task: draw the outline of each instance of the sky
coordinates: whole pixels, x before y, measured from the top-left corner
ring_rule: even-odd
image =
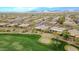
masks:
[[[79,8],[78,7],[79,7],[79,0],[0,0],[0,12],[29,12],[29,11],[57,11],[58,10],[59,11],[69,10],[69,11],[78,10]],[[60,8],[60,7],[77,7],[77,8]],[[41,7],[47,7],[47,8],[41,8]],[[26,7],[25,9],[24,7]],[[39,8],[40,7],[40,8]]]
[[[30,7],[25,7],[27,8],[23,7],[0,7],[0,12],[23,12],[32,11],[30,10],[34,9],[36,8]]]
[[[77,6],[75,7],[79,6],[79,0],[0,0],[0,7],[6,7],[4,6],[9,7],[17,7],[15,6],[20,7],[43,7],[41,6],[46,7],[64,7],[64,6],[69,7],[73,7]]]
[[[79,7],[0,7],[0,12],[45,12],[58,11],[79,11]]]

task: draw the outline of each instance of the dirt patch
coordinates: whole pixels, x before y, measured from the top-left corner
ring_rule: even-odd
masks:
[[[77,51],[79,50],[75,47],[70,45],[65,45],[65,47],[64,47],[66,51]]]

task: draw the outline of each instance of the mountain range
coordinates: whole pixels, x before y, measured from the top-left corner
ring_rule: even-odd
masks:
[[[55,11],[56,13],[56,11],[60,12],[67,11],[79,11],[79,7],[0,7],[0,12],[51,12]]]

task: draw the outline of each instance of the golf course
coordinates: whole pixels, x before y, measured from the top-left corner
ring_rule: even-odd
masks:
[[[53,39],[52,38],[52,43],[48,45],[46,45],[42,43],[41,44],[38,40],[42,37],[40,35],[36,34],[0,34],[0,51],[65,51],[64,46],[67,45],[69,45],[67,43],[63,42]],[[78,47],[77,49],[79,49]],[[66,46],[66,47],[67,47],[68,46]]]

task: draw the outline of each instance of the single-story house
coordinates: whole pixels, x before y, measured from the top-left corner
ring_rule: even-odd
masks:
[[[46,30],[50,27],[49,26],[43,25],[38,25],[40,26],[36,26],[35,29],[44,31],[48,31]]]
[[[76,23],[72,21],[66,20],[63,24],[66,26],[76,26],[77,24]]]
[[[78,37],[79,37],[79,31],[75,29],[71,29],[73,30],[68,30],[68,32],[69,32],[71,36]]]
[[[65,29],[66,31],[66,28],[58,27],[51,27],[50,30],[52,32],[57,32],[62,33]]]
[[[6,26],[7,23],[0,23],[0,27],[2,27]]]
[[[19,27],[28,27],[30,25],[28,24],[20,24]]]
[[[6,26],[11,27],[18,25],[17,23],[11,23],[13,24],[9,24]]]

